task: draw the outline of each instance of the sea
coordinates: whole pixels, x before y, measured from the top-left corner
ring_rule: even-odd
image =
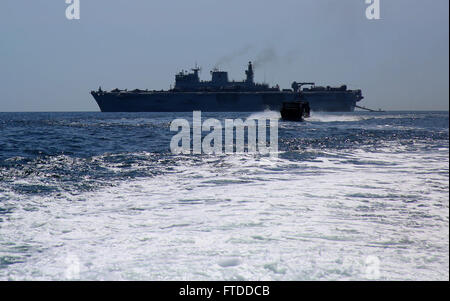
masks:
[[[304,122],[278,121],[278,153],[274,154],[245,153],[221,154],[172,154],[169,144],[176,132],[170,131],[170,123],[177,118],[192,120],[192,113],[102,113],[98,112],[0,113],[0,280],[326,280],[449,280],[449,112],[401,112],[314,113]],[[255,113],[202,113],[202,118],[228,119],[279,118],[279,112],[266,111]]]

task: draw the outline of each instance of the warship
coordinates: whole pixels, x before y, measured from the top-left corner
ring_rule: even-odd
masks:
[[[195,110],[214,112],[249,112],[262,111],[267,109],[279,111],[282,107],[283,102],[296,101],[300,96],[309,103],[311,111],[340,112],[354,111],[357,102],[363,99],[361,90],[349,90],[345,84],[339,87],[317,86],[312,82],[293,82],[290,89],[280,89],[278,85],[270,87],[267,83],[255,83],[252,63],[250,61],[245,72],[246,78],[242,81],[229,81],[227,72],[221,71],[216,68],[211,71],[211,81],[200,81],[199,74],[200,69],[196,66],[189,72],[184,70],[175,75],[175,86],[168,90],[122,90],[116,89],[109,91],[104,91],[100,88],[96,91],[90,91],[102,112],[186,112]]]

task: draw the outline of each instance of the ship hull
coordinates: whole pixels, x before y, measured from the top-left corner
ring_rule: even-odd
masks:
[[[175,92],[171,91],[153,92],[130,92],[123,91],[119,92],[91,92],[102,112],[185,112],[198,110],[202,111],[217,112],[247,112],[260,111],[268,109],[273,110],[280,110],[283,102],[296,100],[299,94],[292,92]],[[312,111],[338,112],[349,112],[354,110],[357,101],[361,100],[361,97],[351,91],[314,92],[302,92],[305,101],[309,102]]]

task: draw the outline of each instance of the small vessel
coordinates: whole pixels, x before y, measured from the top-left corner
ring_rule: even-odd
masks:
[[[291,102],[284,102],[282,103],[282,107],[280,111],[282,119],[288,121],[304,121],[304,118],[306,118],[310,117],[310,107],[308,102],[304,101],[295,101]]]

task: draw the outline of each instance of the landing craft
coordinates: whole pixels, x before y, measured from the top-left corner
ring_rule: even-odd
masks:
[[[282,105],[280,112],[282,119],[288,121],[304,121],[304,118],[306,118],[310,117],[310,109],[309,104],[308,102],[300,101],[296,101],[292,102],[283,102]]]
[[[101,90],[90,92],[103,112],[186,112],[193,111],[216,112],[252,112],[267,110],[265,109],[280,111],[283,102],[296,101],[300,92],[309,104],[312,111],[338,112],[347,112],[354,111],[357,102],[363,99],[361,90],[348,90],[346,84],[339,87],[328,87],[317,86],[313,83],[301,82],[302,83],[293,82],[292,89],[280,89],[278,85],[271,87],[266,83],[254,83],[254,73],[252,64],[250,61],[245,72],[246,78],[242,81],[229,81],[227,72],[216,69],[211,70],[211,81],[201,81],[199,77],[200,68],[196,67],[191,69],[192,72],[182,71],[175,75],[175,87],[169,90],[153,91],[136,89],[131,91],[115,89],[109,92]]]

